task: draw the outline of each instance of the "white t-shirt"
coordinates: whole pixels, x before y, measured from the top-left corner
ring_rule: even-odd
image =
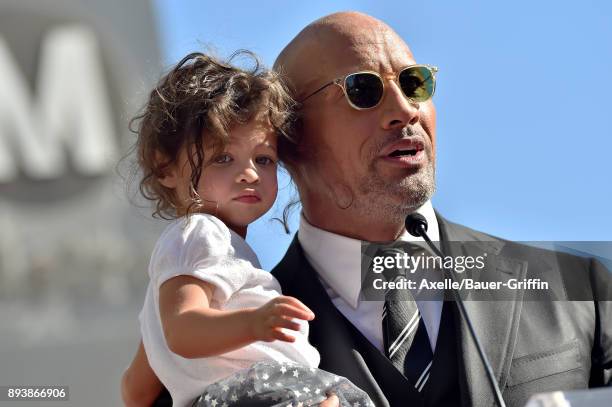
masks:
[[[297,321],[301,326],[300,332],[290,331],[297,338],[294,343],[278,341],[270,342],[259,341],[231,352],[212,357],[192,359],[183,358],[169,350],[163,333],[159,310],[159,288],[162,283],[177,275],[189,275],[212,284],[215,288],[210,307],[221,310],[231,310],[260,306],[281,294],[279,282],[269,273],[261,269],[256,255],[244,240],[213,215],[195,214],[188,218],[181,218],[172,222],[161,235],[153,251],[148,271],[150,279],[143,308],[139,316],[142,338],[150,365],[171,394],[175,406],[187,406],[209,385],[259,361],[276,361],[282,363],[296,363],[316,369],[320,361],[320,354],[307,342],[308,324],[304,321]]]

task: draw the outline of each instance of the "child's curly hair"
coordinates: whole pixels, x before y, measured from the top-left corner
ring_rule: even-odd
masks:
[[[187,214],[197,212],[203,204],[196,191],[203,169],[210,157],[204,157],[204,145],[211,145],[216,154],[228,144],[229,133],[234,126],[244,124],[261,114],[266,115],[270,123],[280,136],[291,137],[290,132],[295,104],[279,77],[273,72],[262,68],[256,56],[249,51],[241,50],[229,57],[225,62],[201,53],[192,53],[183,58],[159,83],[152,91],[143,112],[130,121],[130,129],[138,135],[135,147],[138,165],[142,171],[142,178],[139,183],[139,190],[145,198],[155,203],[153,216],[170,220],[180,215],[177,210],[180,206],[174,191],[165,187],[159,182],[168,167],[176,163],[181,150],[185,147],[192,173],[190,191],[192,201],[187,209]],[[235,57],[246,57],[254,62],[253,68],[247,71],[229,64]],[[137,129],[133,130],[134,123],[138,123]],[[202,134],[207,138],[205,143]]]

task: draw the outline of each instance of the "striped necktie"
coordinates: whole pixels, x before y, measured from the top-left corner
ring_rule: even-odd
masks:
[[[422,392],[429,380],[433,356],[425,325],[412,294],[407,290],[394,289],[386,291],[382,317],[383,342],[386,355],[400,372],[411,381],[418,392]],[[397,277],[388,279],[397,279]]]

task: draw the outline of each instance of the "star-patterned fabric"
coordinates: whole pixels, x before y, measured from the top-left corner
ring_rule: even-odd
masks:
[[[361,390],[344,377],[336,375],[320,369],[310,368],[294,364],[283,364],[276,362],[258,362],[249,368],[240,371],[222,380],[207,386],[202,394],[193,402],[192,407],[228,407],[232,406],[251,407],[300,407],[317,406],[326,399],[328,394],[332,393],[337,395],[340,401],[340,406],[361,407],[375,407],[365,392]]]

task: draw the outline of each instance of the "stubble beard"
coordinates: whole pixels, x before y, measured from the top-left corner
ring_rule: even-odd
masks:
[[[435,168],[432,160],[428,153],[428,159],[426,164],[415,172],[400,179],[391,180],[382,176],[376,168],[375,162],[371,163],[368,169],[368,173],[359,184],[359,196],[356,203],[359,211],[365,216],[379,218],[381,222],[399,222],[403,223],[406,216],[414,211],[430,200],[435,191]]]

